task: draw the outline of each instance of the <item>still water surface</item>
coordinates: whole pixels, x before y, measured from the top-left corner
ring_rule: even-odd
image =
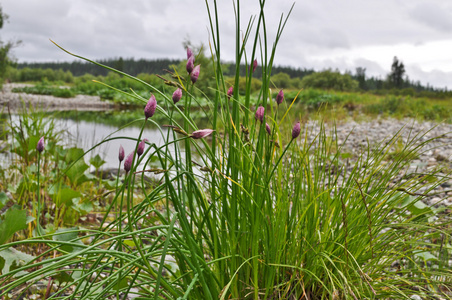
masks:
[[[115,139],[101,144],[90,152],[86,157],[86,161],[88,162],[90,158],[98,154],[107,162],[102,168],[117,168],[118,164],[118,151],[121,144],[124,148],[126,156],[131,152],[135,150],[136,145],[136,141],[127,138],[132,138],[137,139],[139,136],[141,128],[133,127],[128,127],[118,131],[117,127],[94,122],[67,120],[58,120],[56,121],[67,129],[69,145],[73,141],[77,147],[83,148],[86,151],[108,138],[123,137],[120,139]],[[148,139],[149,143],[154,143],[158,146],[163,145],[164,140],[160,131],[156,129],[152,129],[148,127],[143,132],[141,138],[144,139],[144,138]]]
[[[131,126],[118,131],[119,127],[91,121],[49,117],[54,121],[56,131],[63,131],[62,144],[71,147],[75,146],[86,151],[97,145],[93,150],[86,154],[85,158],[85,162],[89,163],[89,159],[98,154],[107,162],[102,166],[103,169],[110,168],[118,168],[118,152],[121,144],[124,148],[126,156],[136,148],[136,140],[139,136],[141,128]],[[162,134],[157,128],[151,128],[152,124],[148,123],[142,135],[141,139],[147,138],[150,143],[154,143],[158,146],[163,145],[164,141]],[[11,161],[12,153],[1,153],[2,162]],[[18,124],[19,120],[19,115],[13,115],[11,119],[13,123]],[[102,143],[106,138],[110,138],[121,137],[121,138]],[[93,119],[96,119],[96,113],[93,113]],[[168,132],[164,129],[163,133]]]

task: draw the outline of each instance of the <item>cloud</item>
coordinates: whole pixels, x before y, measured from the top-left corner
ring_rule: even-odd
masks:
[[[442,74],[447,79],[452,68],[452,42],[449,37],[452,27],[452,5],[443,0],[414,0],[410,1],[378,0],[319,0],[296,3],[278,45],[275,63],[287,66],[321,69],[328,68],[354,71],[357,66],[365,67],[368,75],[377,73],[383,77],[388,73],[393,57],[398,56],[405,64],[417,67],[420,71],[406,71],[410,78],[415,75],[443,86]],[[72,61],[72,57],[63,52],[49,42],[51,38],[70,51],[92,59],[117,57],[154,59],[159,58],[184,58],[186,54],[181,44],[188,39],[195,45],[203,43],[207,48],[211,35],[208,29],[209,21],[204,1],[192,0],[137,0],[133,1],[119,0],[99,1],[85,0],[69,1],[39,0],[22,0],[2,2],[3,11],[10,15],[10,21],[0,32],[2,40],[20,39],[24,44],[13,51],[19,61]],[[222,56],[225,61],[233,61],[235,53],[235,26],[234,7],[230,1],[218,1]],[[266,2],[266,18],[268,45],[271,48],[282,14],[286,16],[293,4],[293,0],[282,0]],[[259,11],[259,3],[255,1],[241,1],[241,29],[244,34],[249,20],[254,18],[253,36]],[[248,56],[252,51],[250,40],[246,48]]]
[[[439,31],[444,32],[450,33],[452,29],[452,19],[451,17],[452,11],[449,6],[449,8],[441,4],[433,2],[424,2],[418,4],[410,10],[409,15],[415,20],[420,22],[424,24],[428,27]]]
[[[435,87],[440,88],[448,87],[449,91],[451,89],[452,77],[452,72],[447,72],[437,69],[429,71],[425,71],[415,65],[405,65],[406,73],[409,77],[410,81],[420,81],[424,85],[428,84]]]

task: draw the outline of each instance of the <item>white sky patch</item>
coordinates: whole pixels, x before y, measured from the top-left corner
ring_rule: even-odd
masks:
[[[404,63],[408,75],[411,80],[421,80],[420,76],[422,72],[428,73],[433,72],[452,73],[452,40],[442,40],[429,42],[419,45],[405,44],[374,46],[366,46],[349,49],[337,49],[329,51],[327,49],[320,54],[314,54],[309,57],[315,65],[319,65],[323,62],[332,62],[332,68],[338,68],[343,70],[347,68],[354,73],[356,67],[366,67],[365,61],[374,62],[381,66],[382,69],[389,73],[394,56]],[[452,82],[445,80],[441,80],[441,86],[447,85],[452,86]],[[407,71],[414,68],[416,69],[416,78]],[[367,72],[368,75],[375,76],[382,73],[371,72]],[[364,61],[363,66],[359,63]]]

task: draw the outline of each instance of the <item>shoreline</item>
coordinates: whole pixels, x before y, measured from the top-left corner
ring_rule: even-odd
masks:
[[[101,111],[110,110],[115,108],[115,104],[104,101],[101,100],[99,96],[78,95],[72,98],[61,98],[49,95],[38,95],[23,93],[16,93],[12,92],[13,88],[18,87],[33,86],[28,84],[12,83],[3,84],[3,88],[0,94],[0,112],[19,112],[26,109],[49,111],[63,111],[67,110],[90,111]]]

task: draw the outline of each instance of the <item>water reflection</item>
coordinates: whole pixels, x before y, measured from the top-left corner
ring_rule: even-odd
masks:
[[[133,151],[136,145],[136,140],[139,136],[141,128],[132,126],[119,130],[119,127],[92,121],[84,121],[72,119],[60,118],[53,116],[49,116],[53,121],[56,130],[62,132],[62,139],[61,144],[70,147],[76,147],[84,149],[86,151],[94,147],[96,147],[85,156],[85,160],[88,164],[90,158],[99,154],[106,162],[101,168],[118,168],[118,153],[120,145],[124,147],[126,155]],[[165,142],[161,132],[156,128],[152,128],[152,124],[148,122],[143,132],[142,137],[148,139],[149,143],[154,143],[158,146],[162,146]],[[5,163],[7,164],[13,160],[13,154],[8,152],[0,153],[1,162],[0,167],[6,167]],[[20,115],[12,115],[10,120],[15,124],[19,123]],[[117,138],[106,142],[102,142],[106,139]],[[167,133],[167,129],[163,129],[163,135]],[[95,120],[95,113],[93,113],[94,118]],[[9,135],[9,139],[13,138]]]
[[[86,151],[97,145],[99,145],[85,157],[88,162],[89,158],[98,154],[107,162],[102,168],[117,168],[118,164],[118,151],[121,144],[124,148],[126,156],[136,148],[136,140],[139,136],[140,128],[134,127],[128,127],[118,131],[118,127],[92,122],[68,120],[57,120],[58,123],[62,123],[68,134],[68,143],[75,142],[75,146],[82,148]],[[158,129],[153,129],[148,127],[144,129],[141,139],[147,138],[150,143],[154,143],[158,146],[162,146],[164,142],[162,134]],[[110,139],[115,138],[121,138],[102,143],[106,138]]]

